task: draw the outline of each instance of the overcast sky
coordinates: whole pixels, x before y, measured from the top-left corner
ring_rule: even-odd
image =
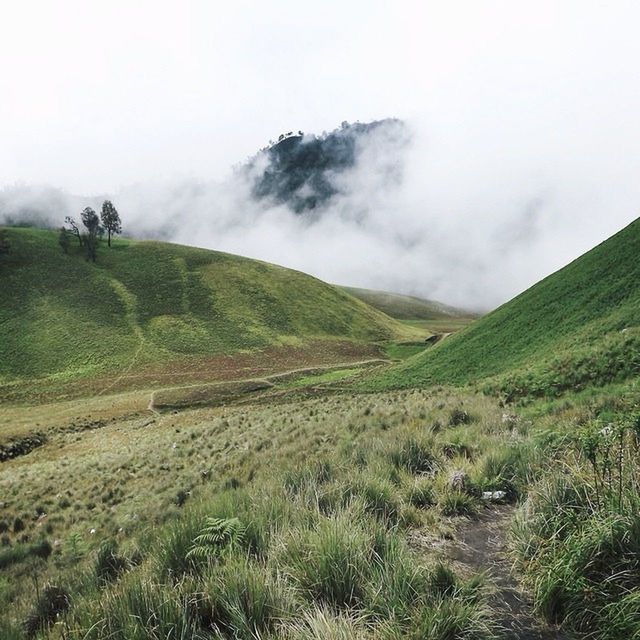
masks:
[[[640,215],[640,3],[633,1],[388,1],[263,2],[70,0],[46,1],[4,2],[0,20],[0,186],[17,183],[53,185],[77,194],[110,193],[135,182],[218,179],[280,132],[301,129],[312,133],[335,128],[342,121],[365,121],[390,116],[404,119],[412,125],[416,139],[408,168],[412,217],[451,222],[450,242],[457,242],[461,229],[479,244],[504,232],[521,243],[524,235],[544,235],[537,249],[523,252],[507,266],[515,275],[500,288],[501,267],[482,286],[497,288],[489,297],[492,304],[512,295]],[[293,265],[329,277],[365,282],[360,264],[354,272],[328,273],[293,256]],[[277,252],[263,252],[261,256],[276,260]],[[471,279],[471,270],[458,277]]]

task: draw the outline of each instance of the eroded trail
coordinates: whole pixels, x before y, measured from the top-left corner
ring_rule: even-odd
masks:
[[[496,613],[498,621],[504,630],[503,637],[515,640],[568,640],[569,636],[556,629],[544,625],[533,616],[531,600],[522,591],[512,574],[507,549],[507,535],[514,507],[503,506],[488,508],[477,517],[464,524],[458,531],[455,540],[445,546],[444,553],[462,572],[469,573],[485,572],[495,589],[491,599],[491,606]]]

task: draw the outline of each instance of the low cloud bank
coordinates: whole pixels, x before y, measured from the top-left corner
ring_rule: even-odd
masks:
[[[256,173],[269,168],[264,154],[250,171],[237,169],[224,181],[132,184],[116,193],[80,197],[46,186],[14,185],[0,190],[0,224],[30,224],[59,227],[67,214],[77,216],[85,205],[98,209],[103,199],[111,198],[120,211],[125,232],[136,237],[161,239],[236,253],[302,270],[334,283],[413,294],[472,309],[487,310],[503,302],[605,238],[634,217],[624,193],[603,199],[603,186],[557,166],[554,176],[509,165],[508,160],[487,152],[486,164],[460,155],[463,146],[431,140],[420,127],[391,120],[384,126],[376,127],[358,140],[356,163],[339,171],[327,170],[324,177],[333,187],[331,197],[311,211],[296,212],[285,202],[255,197]],[[305,183],[297,194],[307,198],[311,187]],[[618,215],[602,215],[611,206]]]

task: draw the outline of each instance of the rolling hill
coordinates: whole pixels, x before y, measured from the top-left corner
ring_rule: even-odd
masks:
[[[486,390],[504,393],[510,399],[526,396],[558,395],[567,390],[622,381],[640,374],[640,219],[587,253],[457,334],[385,374],[376,384],[380,386],[406,386],[442,383],[462,384],[481,381]]]
[[[277,266],[218,252],[158,242],[118,240],[112,249],[101,248],[97,263],[88,263],[74,245],[67,256],[59,249],[56,232],[29,228],[8,228],[11,253],[0,257],[0,396],[11,396],[11,390],[24,381],[43,379],[63,383],[110,373],[118,374],[152,365],[164,366],[170,363],[191,366],[215,354],[230,354],[273,347],[296,348],[315,340],[367,343],[416,337],[414,331],[332,286],[310,276]]]
[[[473,318],[475,314],[469,311],[448,306],[439,302],[422,298],[390,292],[358,288],[350,287],[340,287],[346,292],[388,315],[399,320],[446,320],[464,318]]]

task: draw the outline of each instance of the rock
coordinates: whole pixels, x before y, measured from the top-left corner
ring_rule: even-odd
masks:
[[[492,501],[498,501],[503,500],[506,496],[506,492],[501,490],[496,490],[494,491],[487,491],[483,492],[482,497],[483,500]]]

